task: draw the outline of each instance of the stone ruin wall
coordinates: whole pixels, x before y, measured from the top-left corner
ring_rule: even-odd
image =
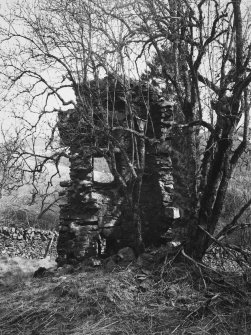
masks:
[[[72,175],[71,181],[62,182],[60,185],[66,188],[65,203],[61,205],[60,218],[60,234],[58,246],[58,254],[73,259],[78,259],[116,252],[120,248],[127,246],[133,246],[134,238],[134,228],[130,223],[130,219],[123,195],[120,194],[117,185],[113,182],[105,184],[92,178],[96,171],[86,174],[84,177],[83,171],[87,171],[90,164],[87,160],[85,170],[83,164],[86,159],[76,156],[71,158],[71,167],[78,178],[75,180]],[[171,170],[172,168],[170,159],[166,159],[161,155],[147,157],[148,162],[145,177],[143,178],[142,191],[141,208],[143,215],[143,231],[144,239],[146,246],[159,241],[161,232],[164,233],[172,223],[172,219],[177,216],[177,209],[172,207],[172,197],[173,183]],[[79,193],[83,193],[81,203],[76,199]],[[77,175],[77,170],[82,172]],[[75,168],[78,161],[78,169]]]
[[[48,255],[56,258],[57,254],[56,248],[58,236],[57,232],[43,230],[31,228],[5,227],[0,227],[0,254],[11,257],[18,256],[25,258],[32,259],[44,258],[48,248],[50,245],[50,249]]]
[[[99,256],[115,252],[120,248],[127,246],[134,247],[135,239],[135,228],[132,224],[124,197],[121,193],[118,186],[112,179],[108,182],[104,182],[95,178],[95,159],[103,158],[95,156],[87,145],[79,145],[81,138],[72,143],[67,135],[67,128],[74,112],[70,111],[61,117],[61,129],[59,129],[61,138],[65,144],[69,143],[70,151],[70,180],[61,182],[61,186],[66,190],[62,192],[64,201],[61,205],[60,216],[59,236],[57,248],[58,254],[58,263],[73,263],[91,257]],[[179,215],[178,209],[172,206],[173,181],[172,172],[172,165],[170,154],[169,124],[173,117],[172,110],[172,104],[166,100],[154,105],[150,111],[156,134],[160,142],[156,145],[148,146],[146,154],[146,166],[143,178],[141,204],[143,223],[142,231],[145,244],[149,245],[160,242],[161,234],[165,233]],[[73,123],[71,129],[78,126]]]

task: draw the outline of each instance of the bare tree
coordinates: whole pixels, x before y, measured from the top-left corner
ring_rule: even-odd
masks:
[[[179,204],[185,208],[185,215],[188,227],[188,232],[185,243],[185,251],[191,256],[197,259],[201,259],[212,241],[211,237],[214,233],[221,214],[228,186],[238,161],[248,146],[248,140],[250,105],[250,88],[251,76],[249,68],[250,64],[251,48],[249,41],[250,32],[246,23],[249,15],[238,0],[229,2],[203,0],[198,2],[194,1],[159,1],[139,1],[133,8],[136,18],[132,37],[141,38],[144,49],[150,47],[154,49],[161,67],[161,76],[172,89],[179,106],[179,110],[176,115],[176,140],[172,141],[178,155],[174,155],[174,166],[180,175],[176,177],[178,190],[183,196],[183,203]],[[239,145],[235,146],[234,135],[241,120],[243,124],[243,139]],[[199,134],[206,129],[209,135],[205,149],[200,153]],[[206,98],[210,100],[211,104],[208,108],[204,102]],[[206,116],[210,110],[211,119]],[[186,174],[184,178],[184,166],[186,166]]]
[[[131,196],[139,193],[140,185],[144,168],[144,157],[146,136],[145,131],[137,127],[133,121],[136,115],[130,90],[130,77],[140,72],[140,67],[145,69],[148,59],[154,55],[157,57],[161,72],[161,77],[178,107],[170,126],[173,127],[173,159],[176,189],[180,195],[177,199],[184,210],[188,231],[185,241],[185,252],[197,259],[201,259],[210,244],[221,214],[228,186],[238,161],[248,145],[251,76],[249,67],[251,54],[248,40],[250,32],[246,23],[247,18],[240,0],[228,2],[217,0],[186,1],[140,0],[136,2],[124,1],[116,2],[91,0],[86,3],[79,1],[45,0],[29,4],[25,1],[21,8],[20,4],[9,18],[3,18],[6,22],[1,31],[3,47],[13,41],[12,59],[8,53],[2,55],[2,72],[10,88],[20,86],[18,93],[29,97],[29,109],[33,108],[35,102],[45,96],[43,109],[39,112],[38,121],[61,111],[63,107],[79,111],[79,131],[91,135],[91,145],[100,151],[97,134],[102,134],[107,140],[107,157],[113,172],[127,193],[133,207],[137,200]],[[116,123],[115,110],[104,106],[100,79],[111,74],[121,84],[127,117],[123,125]],[[135,148],[133,156],[128,155],[122,143],[118,141],[114,133],[120,127],[131,136],[131,142]],[[121,152],[128,167],[130,183],[121,175],[114,164],[114,154],[118,147]],[[243,141],[235,148],[234,134],[240,121],[243,121]],[[206,146],[202,149],[200,138],[203,133],[207,135]],[[74,93],[74,98],[66,100],[65,96],[69,89]],[[60,102],[61,108],[49,107],[56,99]],[[149,112],[149,102],[145,98],[146,111]],[[54,123],[51,140],[56,130]]]
[[[132,213],[132,219],[135,224],[136,237],[138,249],[142,249],[143,245],[141,233],[141,218],[139,206],[141,194],[141,186],[145,165],[146,142],[154,143],[155,139],[154,131],[150,137],[146,133],[146,129],[151,128],[150,113],[150,97],[148,84],[144,87],[138,86],[138,96],[145,112],[141,115],[138,111],[133,98],[132,87],[136,85],[138,75],[136,65],[131,61],[132,49],[127,49],[128,29],[128,24],[120,21],[109,14],[118,11],[112,2],[105,2],[108,13],[101,11],[100,3],[95,1],[63,1],[59,0],[49,1],[35,1],[30,5],[28,1],[24,1],[22,5],[18,4],[9,17],[4,17],[5,26],[1,28],[2,42],[8,50],[2,57],[2,71],[8,91],[6,95],[6,99],[15,94],[19,99],[23,94],[28,103],[28,108],[32,111],[39,113],[36,123],[27,122],[27,115],[15,115],[23,120],[30,131],[35,131],[41,121],[54,118],[55,122],[51,125],[52,134],[49,140],[51,144],[57,131],[57,126],[70,116],[77,117],[77,121],[72,129],[68,129],[70,141],[69,146],[77,142],[84,148],[86,144],[94,152],[101,154],[106,158],[115,177],[125,195]],[[41,159],[43,155],[32,154],[38,160],[33,172],[39,172],[47,161],[52,160],[57,163],[66,150],[62,148],[54,153]],[[122,173],[117,166],[115,157],[117,150],[121,153],[126,169],[126,174]],[[122,104],[124,112],[123,120],[119,118],[117,107],[118,101]],[[44,101],[43,107],[37,112],[34,106]],[[15,49],[9,58],[10,45]],[[74,98],[68,99],[64,96],[71,93]],[[55,101],[59,101],[59,107],[55,107]],[[117,132],[124,134],[118,139]],[[55,121],[59,114],[59,124]],[[27,150],[23,155],[30,155]],[[129,142],[130,150],[126,150]],[[119,91],[119,97],[114,96]],[[76,112],[71,113],[70,109]]]
[[[23,169],[23,162],[20,158],[21,153],[23,148],[23,142],[20,137],[20,133],[18,132],[14,135],[8,135],[7,132],[1,129],[2,139],[2,143],[0,143],[0,199],[4,192],[8,194],[12,191],[17,189],[23,185],[25,181],[25,177]]]

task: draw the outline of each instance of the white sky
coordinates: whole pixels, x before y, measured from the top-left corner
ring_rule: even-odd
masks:
[[[22,109],[22,101],[19,101],[19,106],[16,105],[16,101],[14,105],[10,102],[5,108],[1,108],[0,112],[0,123],[3,124],[6,129],[12,128],[16,127],[20,125],[20,121],[12,118],[11,115],[10,111],[13,110]],[[0,0],[0,9],[1,13],[6,12],[8,12],[8,6],[12,6],[16,1],[17,0]],[[74,101],[74,95],[70,89],[66,89],[62,92],[65,100],[69,100],[73,99]],[[33,123],[35,122],[38,116],[39,115],[34,113],[30,113],[25,115],[28,116],[29,121]],[[60,103],[55,99],[51,99],[49,103],[49,108],[58,107],[60,106]],[[242,2],[250,5],[250,0],[246,0]],[[43,106],[43,99],[41,99],[40,105]],[[39,107],[37,110],[38,114],[39,112]],[[52,118],[52,115],[47,118]],[[0,135],[0,141],[1,139],[1,133]],[[1,107],[1,103],[0,106]]]
[[[11,101],[7,103],[9,104],[4,104],[5,108],[0,110],[0,122],[5,124],[8,128],[8,125],[13,125],[13,124],[17,126],[20,121],[13,120],[11,114],[11,110],[13,110],[17,109],[16,102],[15,102],[14,106],[11,102]],[[0,13],[3,14],[8,13],[12,5],[18,1],[16,0],[0,0]],[[75,98],[73,92],[68,89],[64,89],[64,92],[62,89],[62,93],[65,98],[65,100],[69,99],[69,100],[73,99],[74,100]],[[49,109],[55,107],[59,107],[60,103],[58,99],[52,98],[51,98],[48,105]],[[29,117],[29,121],[34,121],[34,123],[38,116],[34,113],[30,113],[28,117]],[[37,102],[37,106],[39,103],[42,107],[44,104],[44,97],[40,99],[42,100]],[[22,108],[22,103],[20,100],[18,108]],[[53,76],[53,72],[47,75]],[[0,19],[0,24],[1,22],[1,17]],[[39,108],[37,110],[39,113]]]
[[[20,127],[20,120],[13,118],[13,111],[16,112],[18,111],[21,112],[25,110],[24,105],[24,101],[21,97],[14,101],[3,102],[3,100],[0,101],[0,123],[4,130],[8,130],[9,133],[16,128]],[[37,108],[34,109],[34,112],[25,112],[25,117],[33,124],[35,123],[39,115],[40,110],[44,105],[45,101],[45,97],[44,97],[36,101]],[[8,8],[12,6],[17,0],[0,0],[0,10],[1,14],[7,13],[9,12]],[[70,89],[60,90],[65,100],[75,100],[75,97],[73,93]],[[50,109],[62,107],[58,99],[52,97],[49,101],[47,109]],[[47,120],[51,121],[56,118],[56,114],[52,115],[48,115]],[[2,140],[1,131],[0,133],[0,141]],[[53,72],[48,75],[53,76]],[[1,17],[0,22],[1,24]]]

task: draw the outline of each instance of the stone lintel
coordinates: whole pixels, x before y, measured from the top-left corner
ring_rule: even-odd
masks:
[[[69,215],[61,216],[60,219],[63,219],[65,221],[74,221],[83,222],[87,224],[91,222],[98,222],[98,216],[96,215],[91,215],[84,214],[80,215]]]
[[[77,227],[80,229],[83,229],[84,232],[85,230],[87,234],[89,230],[90,231],[97,231],[99,228],[97,224],[93,225],[84,224],[83,222],[72,221],[69,225],[68,223],[68,227],[65,228],[70,229],[72,227],[78,228]]]

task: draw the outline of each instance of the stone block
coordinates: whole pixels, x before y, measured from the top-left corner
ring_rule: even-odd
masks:
[[[173,219],[177,219],[180,218],[180,213],[179,208],[175,207],[166,207],[165,210],[165,216]]]
[[[61,181],[60,184],[61,187],[70,187],[72,185],[72,181],[70,180],[64,180],[66,181]]]
[[[162,197],[163,195],[163,202],[165,203],[169,203],[169,205],[172,201],[172,197],[169,193],[165,192],[164,191]]]
[[[92,173],[87,173],[83,171],[79,170],[81,171],[75,171],[70,173],[70,176],[72,180],[76,180],[77,179],[82,180],[86,180],[91,181],[92,179]]]
[[[73,232],[75,236],[81,236],[85,235],[84,236],[88,233],[88,229],[86,229],[86,228],[79,225],[74,222],[71,222],[69,226],[70,233],[71,232]]]
[[[165,141],[161,142],[161,143],[157,145],[157,153],[160,154],[168,154],[170,151],[170,144],[166,141]]]
[[[95,213],[96,211],[100,209],[100,205],[94,200],[93,201],[85,202],[87,201],[82,201],[83,207],[85,210],[94,212]]]
[[[83,223],[80,224],[94,224],[98,222],[98,216],[96,215],[92,215],[85,213],[84,214],[66,215],[63,217],[62,215],[61,218],[63,218],[66,222],[67,220],[74,221],[78,221]]]
[[[135,260],[135,255],[133,249],[129,247],[125,247],[125,248],[120,249],[118,253],[117,254],[118,260],[121,262],[131,262]]]
[[[173,192],[174,186],[173,184],[167,184],[169,185],[165,185],[165,190],[169,192]]]
[[[83,189],[88,189],[92,187],[93,185],[93,183],[91,181],[87,180],[81,180],[77,182],[75,186],[77,188],[81,187],[79,188]]]
[[[96,231],[98,230],[98,226],[95,225],[91,226],[84,226],[80,225],[75,222],[71,222],[69,226],[69,230],[72,232],[74,232],[76,236],[85,235],[89,233],[91,231]]]
[[[118,220],[116,219],[111,219],[111,220],[105,223],[102,227],[105,228],[112,228],[116,226],[118,222]]]
[[[111,199],[109,196],[105,195],[95,191],[91,192],[91,194],[92,198],[96,200],[99,203],[103,203],[101,204],[108,203],[109,203]]]

